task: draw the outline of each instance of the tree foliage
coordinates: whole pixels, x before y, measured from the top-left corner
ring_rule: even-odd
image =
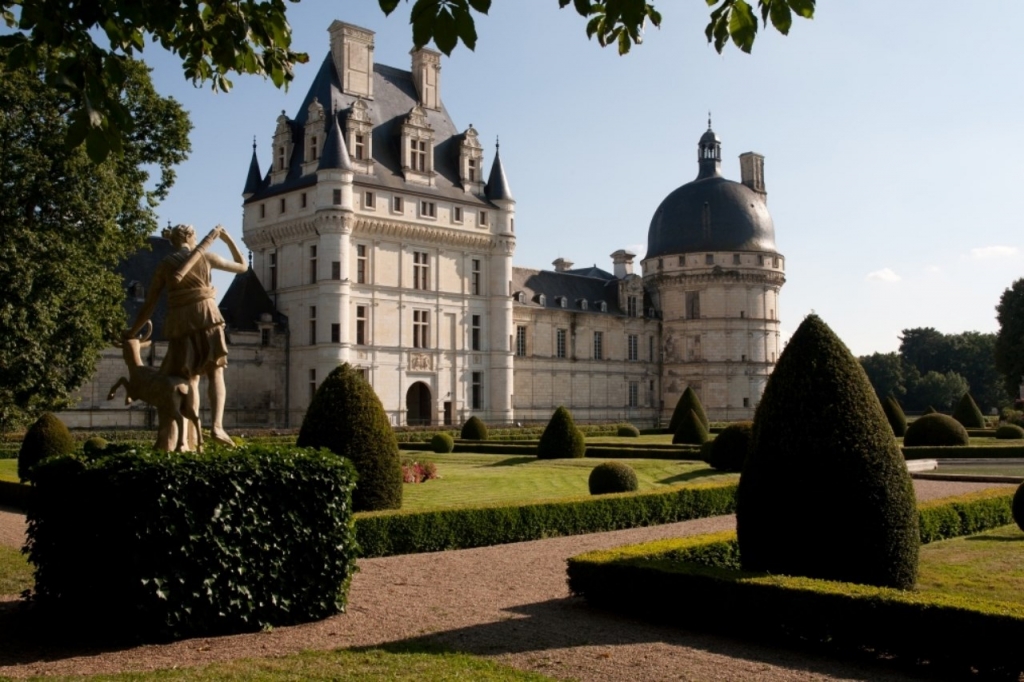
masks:
[[[134,61],[151,40],[180,58],[185,77],[197,85],[209,82],[214,90],[230,90],[229,74],[254,74],[268,78],[279,88],[292,81],[294,65],[307,62],[308,55],[291,50],[291,32],[284,0],[243,0],[239,2],[134,2],[120,0],[104,3],[62,2],[58,0],[2,0],[2,18],[12,32],[0,37],[0,48],[9,48],[0,61],[0,70],[25,66],[44,69],[48,83],[68,93],[76,103],[65,138],[72,148],[85,141],[91,158],[100,162],[112,151],[120,155],[128,134],[140,124],[119,97]],[[749,54],[760,22],[788,35],[794,16],[812,18],[816,0],[756,0],[756,12],[752,0],[707,0],[713,8],[704,35],[719,53],[729,41]],[[414,0],[410,19],[413,41],[417,49],[432,42],[448,56],[460,43],[473,50],[477,41],[476,14],[487,15],[492,0]],[[661,26],[661,14],[645,0],[612,0],[604,3],[587,0],[557,0],[560,9],[571,5],[586,22],[586,35],[603,46],[615,44],[621,55],[642,42],[646,25]],[[401,0],[377,0],[384,14],[392,14]]]
[[[44,82],[42,70],[8,67],[0,81],[0,340],[0,429],[10,428],[26,417],[67,406],[70,393],[92,375],[105,338],[114,339],[124,325],[122,281],[113,270],[119,261],[142,246],[144,237],[157,228],[154,207],[175,181],[173,166],[187,158],[190,124],[186,113],[174,99],[158,97],[152,86],[146,66],[132,62],[126,67],[124,87],[117,99],[139,124],[124,137],[123,154],[95,166],[81,149],[68,151],[61,142],[73,123],[71,95]],[[151,170],[160,171],[154,182],[150,177]]]
[[[875,353],[869,356],[861,356],[859,360],[879,398],[890,395],[901,397],[905,395],[906,391],[903,361],[898,353],[894,352],[886,353]]]
[[[914,328],[902,330],[900,354],[905,366],[915,368],[906,372],[908,392],[914,393],[916,376],[924,377],[932,372],[947,376],[951,371],[963,378],[983,412],[1005,404],[1008,397],[1000,384],[999,373],[996,368],[995,357],[996,334],[972,331],[956,334],[944,334],[932,328]],[[923,399],[917,399],[918,403],[928,403]],[[914,397],[910,395],[910,402],[914,402]]]
[[[999,326],[994,349],[996,367],[1007,395],[1019,396],[1020,386],[1024,377],[1024,279],[1018,279],[1009,288],[1004,291],[996,308]]]

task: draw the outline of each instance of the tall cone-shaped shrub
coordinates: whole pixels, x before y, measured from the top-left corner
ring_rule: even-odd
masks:
[[[755,415],[752,447],[740,479],[737,502],[737,531],[743,569],[908,589],[915,583],[919,547],[918,518],[913,487],[902,456],[876,396],[859,362],[821,319],[810,314],[793,335],[770,378]]]
[[[539,459],[578,458],[584,457],[586,448],[583,434],[575,425],[570,412],[563,406],[559,406],[552,416],[539,441],[537,453]]]
[[[961,397],[953,412],[952,417],[959,422],[966,428],[985,428],[985,423],[983,415],[980,409],[969,392]]]
[[[678,431],[683,420],[687,418],[690,410],[696,413],[706,430],[710,429],[710,424],[699,398],[694,390],[688,385],[677,403],[670,421],[669,427],[669,431],[674,434]]]
[[[401,508],[403,477],[396,438],[380,401],[370,384],[346,362],[331,372],[318,388],[306,412],[297,441],[299,447],[323,447],[352,461],[359,478],[353,495],[354,512]]]
[[[896,437],[903,437],[907,429],[907,422],[905,414],[894,396],[888,395],[881,403],[885,415]]]
[[[709,433],[705,425],[695,411],[692,408],[680,422],[678,429],[675,431],[672,442],[674,444],[692,444],[701,445],[709,440]]]

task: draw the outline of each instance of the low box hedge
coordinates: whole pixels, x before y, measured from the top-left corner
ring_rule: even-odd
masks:
[[[700,445],[675,445],[670,448],[650,448],[639,446],[635,447],[625,446],[596,444],[587,446],[584,456],[588,458],[619,459],[651,459],[674,460],[700,460]]]
[[[363,557],[373,557],[468,548],[540,539],[550,537],[599,532],[661,524],[734,513],[736,484],[702,484],[647,492],[585,497],[523,505],[496,505],[456,508],[421,512],[377,512],[356,514],[356,536]]]
[[[28,514],[27,550],[35,569],[34,602],[57,623],[71,628],[96,627],[118,635],[164,638],[229,633],[319,619],[343,610],[357,552],[350,505],[356,474],[350,462],[325,450],[245,446],[230,451],[211,447],[204,454],[155,452],[142,448],[108,455],[91,462],[68,456],[46,460],[37,467]]]
[[[961,446],[921,446],[907,447],[902,448],[905,459],[942,459],[946,458],[999,459],[1024,458],[1024,446],[1001,446],[983,447]]]
[[[873,649],[876,653],[939,660],[950,660],[979,667],[1024,670],[1024,649],[1014,645],[1024,634],[1024,605],[977,602],[971,599],[931,595],[856,584],[740,571],[738,544],[733,531],[722,533],[662,541],[582,554],[567,560],[570,592],[585,597],[590,605],[681,627],[773,640],[824,644],[853,651]],[[1004,491],[986,492],[921,504],[922,540],[926,542],[975,532],[1007,523],[1005,511],[1012,496]]]

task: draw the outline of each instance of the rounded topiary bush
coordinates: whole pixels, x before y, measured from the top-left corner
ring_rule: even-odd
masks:
[[[1024,482],[1018,488],[1012,500],[1012,513],[1014,520],[1020,529],[1024,531]]]
[[[710,452],[708,460],[708,464],[717,470],[735,472],[741,471],[749,449],[751,435],[754,422],[745,421],[731,424],[722,430],[710,444]]]
[[[454,448],[454,440],[452,436],[446,433],[438,433],[433,436],[431,440],[431,446],[433,451],[440,454],[451,453]]]
[[[352,462],[358,475],[357,486],[353,494],[353,510],[360,511],[401,508],[403,479],[397,441],[386,414],[379,399],[373,389],[360,373],[346,363],[331,372],[318,388],[306,412],[297,440],[298,447],[326,448]]]
[[[997,427],[995,434],[995,438],[1000,439],[1012,440],[1019,439],[1024,439],[1024,428],[1014,424],[1005,424]]]
[[[885,415],[896,437],[904,437],[907,427],[907,422],[905,414],[894,396],[888,395],[881,403]]]
[[[924,413],[925,415],[932,414],[938,414],[939,412],[937,409],[930,405],[925,409]]]
[[[640,433],[638,428],[630,424],[626,424],[617,426],[617,437],[639,437]]]
[[[564,406],[560,406],[556,410],[541,436],[538,445],[537,455],[539,459],[581,458],[585,456],[586,447],[583,434],[575,425],[571,414]]]
[[[903,444],[908,447],[921,446],[965,446],[969,444],[969,436],[963,425],[951,417],[940,413],[925,414],[908,425]]]
[[[635,471],[629,465],[616,461],[609,461],[598,465],[591,472],[588,482],[590,493],[595,495],[636,491],[638,487],[638,481]]]
[[[466,421],[461,430],[460,437],[466,440],[487,440],[488,436],[487,428],[483,421],[476,416],[472,416]]]
[[[960,399],[953,412],[952,417],[966,428],[985,428],[986,426],[983,414],[970,393],[965,393]]]
[[[108,447],[109,444],[107,440],[99,436],[93,436],[84,441],[82,447],[83,454],[87,457],[91,458],[96,457],[103,453]]]
[[[919,545],[918,515],[912,481],[879,401],[861,365],[828,326],[817,315],[809,315],[792,336],[769,379],[755,415],[751,446],[740,480],[737,499],[737,532],[742,566],[747,570],[784,575],[797,575],[907,589],[915,584]]]
[[[672,444],[692,444],[699,445],[707,442],[710,437],[707,427],[703,422],[695,411],[691,409],[686,417],[681,420],[674,434]]]
[[[76,444],[70,432],[62,421],[50,412],[44,412],[27,431],[19,451],[17,471],[19,478],[23,481],[32,481],[32,470],[39,462],[48,457],[70,454],[76,450]]]
[[[695,412],[706,430],[710,429],[710,424],[699,398],[691,386],[687,386],[676,405],[671,418],[668,429],[670,433],[675,434],[684,420],[688,418],[689,410]]]

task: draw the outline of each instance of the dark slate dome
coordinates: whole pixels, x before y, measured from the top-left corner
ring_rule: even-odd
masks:
[[[665,198],[656,211],[650,225],[646,258],[690,252],[733,251],[755,251],[776,252],[773,223],[762,195],[743,184],[725,179],[720,172],[720,141],[710,129],[700,138],[698,155],[700,171],[697,179],[676,189]]]

